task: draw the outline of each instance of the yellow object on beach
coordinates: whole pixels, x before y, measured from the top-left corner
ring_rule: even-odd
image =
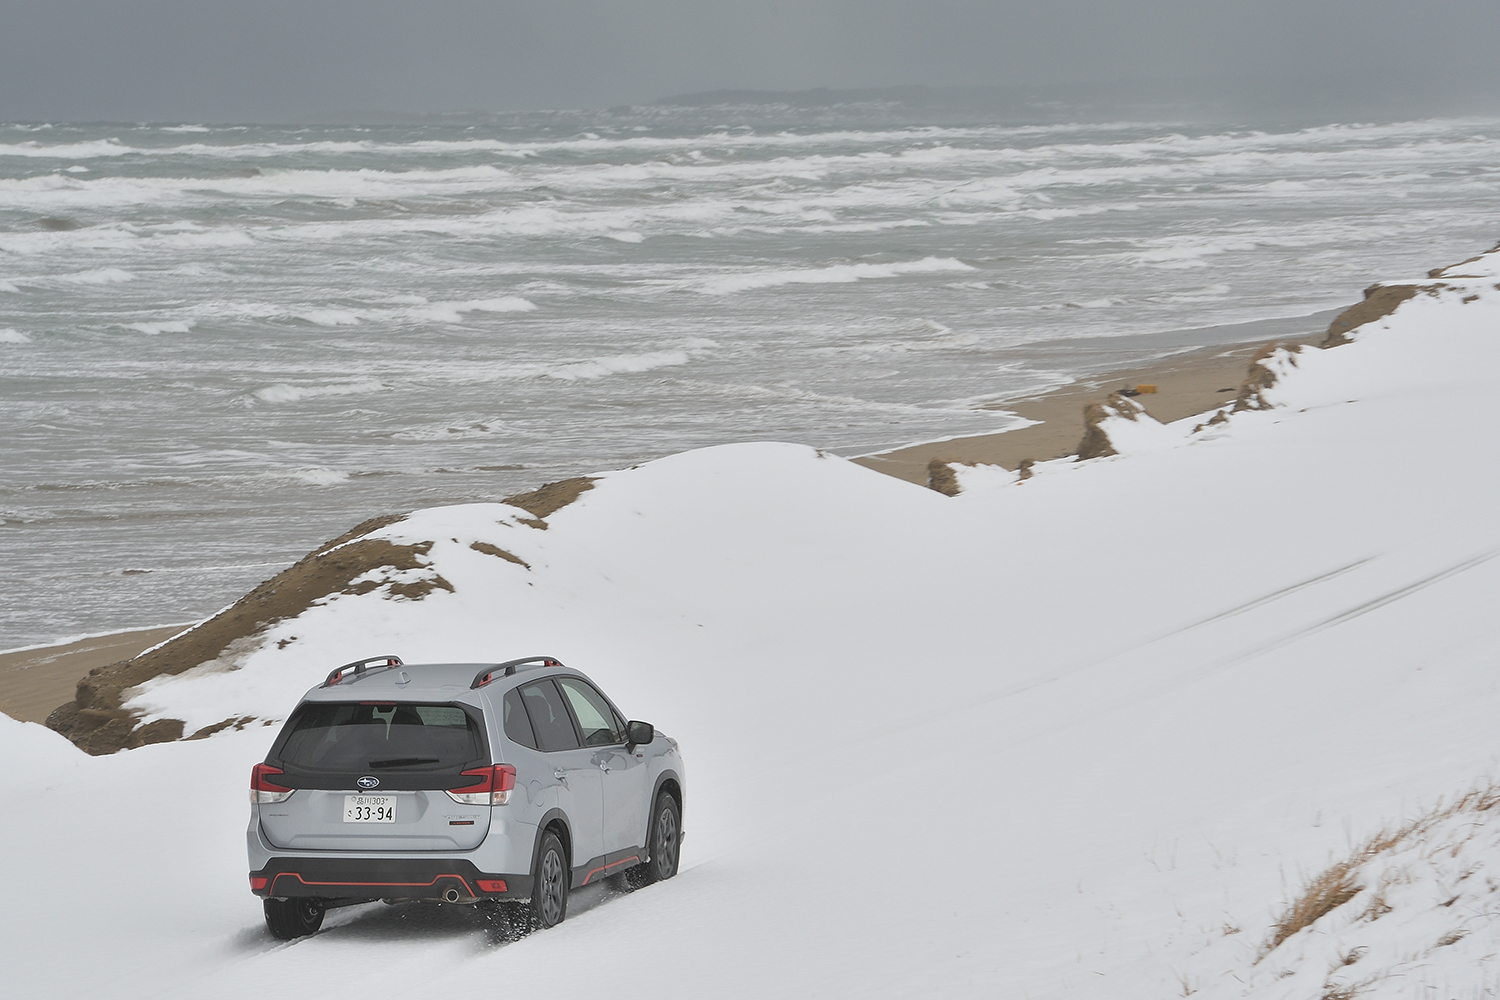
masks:
[[[1153,394],[1157,392],[1157,386],[1154,384],[1139,384],[1135,387],[1138,394]]]

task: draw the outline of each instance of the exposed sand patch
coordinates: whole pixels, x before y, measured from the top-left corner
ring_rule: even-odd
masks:
[[[530,569],[529,564],[513,554],[494,545],[480,541],[471,542],[470,548],[476,551],[501,558],[507,561],[520,565],[526,569]]]
[[[515,495],[504,499],[503,503],[526,510],[535,516],[536,521],[527,520],[522,523],[545,530],[547,526],[544,519],[574,501],[584,492],[593,488],[594,477],[576,477],[544,485],[536,490]]]
[[[928,477],[926,485],[931,489],[951,497],[959,494],[961,490],[955,471],[948,460],[934,458],[928,462]]]
[[[1348,308],[1332,322],[1326,336],[1319,345],[1324,348],[1339,346],[1348,342],[1347,333],[1357,327],[1382,318],[1390,314],[1403,302],[1415,296],[1423,287],[1414,285],[1377,285],[1365,289],[1364,300]]]

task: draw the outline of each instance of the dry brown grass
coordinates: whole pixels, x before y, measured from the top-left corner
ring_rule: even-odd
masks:
[[[1365,887],[1357,882],[1357,869],[1364,859],[1357,857],[1335,864],[1311,880],[1272,926],[1272,933],[1265,951],[1273,950],[1288,938],[1355,897]]]
[[[1271,933],[1260,952],[1259,961],[1290,937],[1351,900],[1365,890],[1359,875],[1365,863],[1424,833],[1439,823],[1460,813],[1488,811],[1500,805],[1500,783],[1491,783],[1475,789],[1446,804],[1440,801],[1432,810],[1399,827],[1382,830],[1352,852],[1350,857],[1334,864],[1309,881],[1273,924]],[[1391,908],[1385,899],[1386,884],[1381,884],[1373,890],[1369,901],[1360,914],[1360,919],[1373,921],[1390,912]]]
[[[1353,1000],[1369,983],[1361,983],[1339,984],[1325,987],[1325,991],[1319,1000]]]

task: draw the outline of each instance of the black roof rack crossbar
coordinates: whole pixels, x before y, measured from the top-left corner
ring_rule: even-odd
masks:
[[[509,676],[514,675],[519,667],[531,664],[537,664],[543,667],[559,667],[564,666],[560,660],[549,656],[534,656],[506,661],[501,663],[486,667],[477,674],[471,684],[471,689],[477,689],[491,682],[497,676]]]
[[[345,677],[346,673],[351,673],[356,676],[364,673],[373,665],[388,667],[396,667],[404,664],[400,656],[386,655],[366,658],[346,664],[335,669],[328,676],[321,687],[328,687],[337,684]]]

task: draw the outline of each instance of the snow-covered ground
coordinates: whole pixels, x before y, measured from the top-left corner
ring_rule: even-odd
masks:
[[[994,470],[963,475],[966,493],[951,499],[796,445],[707,448],[605,476],[540,530],[501,504],[427,509],[376,533],[399,542],[432,542],[430,569],[453,586],[412,602],[377,591],[321,603],[225,662],[145,686],[134,705],[194,728],[241,715],[277,720],[335,664],[393,651],[411,662],[553,654],[593,675],[626,711],[678,737],[689,768],[684,867],[678,879],[617,899],[590,889],[562,927],[500,946],[466,913],[378,904],[334,912],[320,934],[288,945],[271,940],[245,882],[246,777],[275,734],[267,725],[90,759],[48,730],[2,719],[0,972],[8,994],[128,997],[306,995],[579,995],[601,989],[658,996],[1019,997],[1484,997],[1500,992],[1500,810],[1473,805],[1431,819],[1384,852],[1363,852],[1368,841],[1497,776],[1500,706],[1500,440],[1500,254],[1465,264],[1339,349],[1272,358],[1282,375],[1262,409],[1207,428],[1111,421],[1118,457],[1041,465],[1024,484]],[[1267,952],[1274,925],[1308,880],[1350,857],[1359,895]],[[474,541],[503,549],[526,566],[471,548]]]

